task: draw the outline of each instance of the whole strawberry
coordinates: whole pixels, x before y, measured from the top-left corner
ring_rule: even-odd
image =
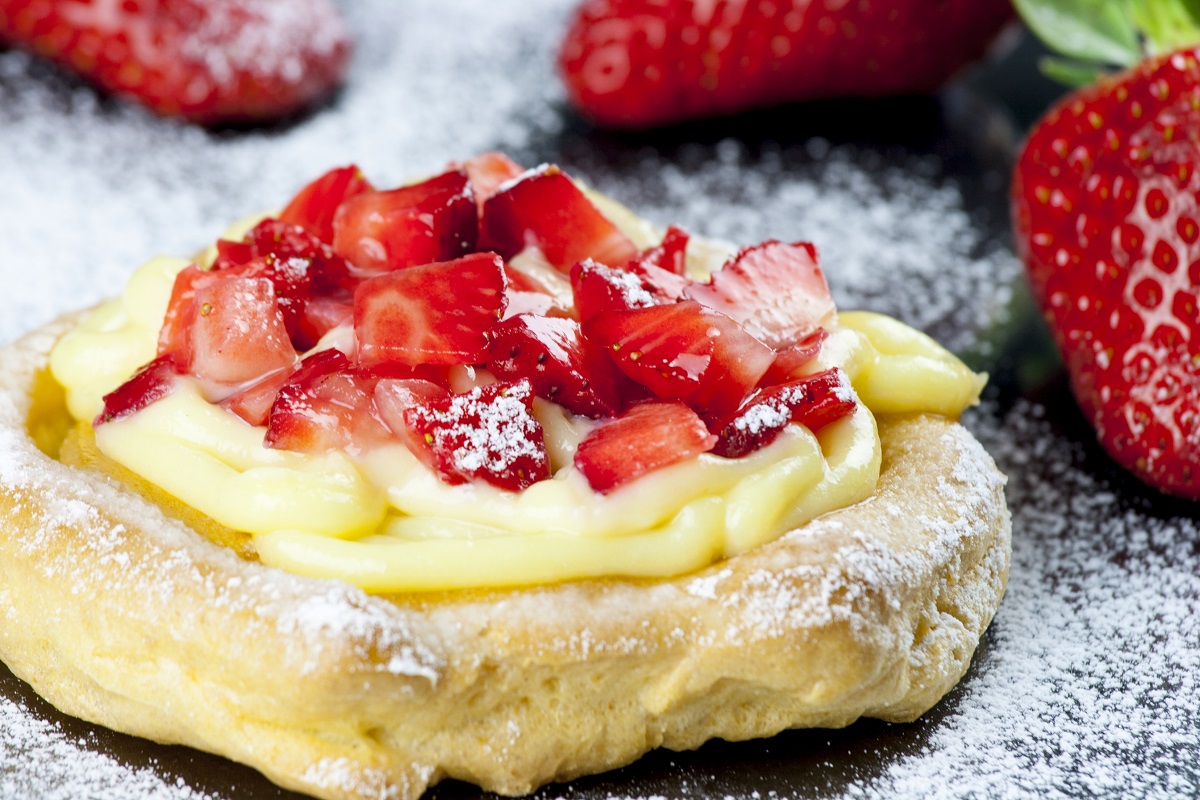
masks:
[[[793,101],[842,96],[873,96],[933,90],[967,62],[979,57],[1012,12],[1009,0],[816,0],[809,2],[730,0],[586,0],[575,16],[560,51],[560,65],[571,101],[583,114],[606,126],[638,128],[726,114]]]
[[[1200,201],[1200,49],[1190,47],[1150,57],[1118,75],[1104,77],[1060,101],[1034,128],[1016,165],[1012,193],[1016,245],[1067,366],[1078,403],[1111,457],[1149,484],[1169,494],[1200,500]],[[1105,10],[1103,47],[1119,53],[1122,43],[1134,47],[1141,39],[1131,26],[1128,34],[1111,25],[1118,3]],[[1049,30],[1037,7],[1029,17],[1039,31]],[[1056,72],[1079,74],[1077,66],[1058,62]]]
[[[350,50],[347,28],[332,0],[0,0],[0,39],[56,61],[105,90],[137,100],[157,112],[207,125],[269,121],[295,112],[325,96],[341,79]]]

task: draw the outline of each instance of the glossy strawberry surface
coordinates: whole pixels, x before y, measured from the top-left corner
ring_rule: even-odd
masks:
[[[1148,483],[1171,494],[1200,499],[1200,201],[1200,53],[1186,49],[1145,62],[1130,71],[1076,92],[1050,111],[1030,135],[1015,170],[1012,197],[1017,250],[1025,260],[1033,287],[1067,365],[1076,399],[1111,457]]]
[[[350,51],[349,34],[336,5],[328,0],[0,0],[0,38],[58,62],[105,90],[134,99],[161,114],[180,117],[203,124],[241,123],[271,120],[294,113],[328,94],[341,80]]]
[[[680,0],[587,0],[578,9],[561,46],[559,63],[570,99],[583,114],[606,126],[639,128],[740,111],[787,102],[837,96],[876,96],[933,90],[967,62],[978,57],[1012,13],[1008,0],[814,0],[805,3]]]
[[[689,234],[669,227],[658,244],[639,251],[566,174],[553,166],[527,172],[501,154],[485,154],[417,185],[379,192],[353,167],[332,170],[302,188],[279,217],[262,220],[239,241],[218,241],[212,266],[189,265],[176,276],[158,339],[160,359],[115,392],[98,423],[128,415],[173,391],[178,373],[194,379],[206,397],[250,425],[263,426],[265,446],[314,453],[337,449],[359,454],[384,445],[402,443],[445,482],[482,481],[513,492],[550,477],[549,452],[535,407],[572,418],[584,440],[575,463],[597,491],[607,492],[640,475],[712,449],[736,458],[766,445],[786,424],[822,425],[853,408],[853,393],[838,383],[836,404],[822,378],[799,378],[821,347],[833,309],[812,245],[771,242],[741,251],[705,282],[686,275]],[[438,260],[443,253],[473,251],[451,260]]]

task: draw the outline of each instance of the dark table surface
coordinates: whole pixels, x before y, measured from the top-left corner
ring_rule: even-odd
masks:
[[[1015,551],[1007,596],[964,681],[930,713],[911,726],[862,721],[842,731],[793,731],[763,742],[711,744],[694,753],[654,753],[622,771],[543,789],[538,797],[796,798],[1198,796],[1200,788],[1200,507],[1163,499],[1125,476],[1105,458],[1073,405],[1057,357],[1030,302],[1009,238],[1006,196],[1010,163],[1022,131],[1056,94],[1032,68],[1037,48],[1022,38],[936,97],[804,105],[642,135],[597,132],[566,110],[553,71],[553,51],[571,0],[503,4],[372,0],[345,4],[360,46],[346,87],[329,105],[302,119],[268,130],[208,132],[159,119],[108,98],[19,53],[0,51],[0,272],[5,284],[0,340],[116,292],[129,271],[152,253],[192,253],[237,217],[276,206],[302,183],[333,165],[354,161],[384,186],[481,150],[502,148],[526,164],[555,161],[654,220],[746,244],[773,237],[816,241],[839,306],[883,310],[931,333],[993,377],[983,405],[964,418],[1008,475]],[[0,798],[218,799],[291,797],[246,768],[188,749],[155,745],[61,716],[0,665]],[[432,792],[437,798],[476,796],[473,787],[448,782]]]

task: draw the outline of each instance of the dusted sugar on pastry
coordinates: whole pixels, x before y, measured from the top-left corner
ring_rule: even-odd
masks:
[[[281,785],[324,797],[414,797],[445,776],[509,794],[627,763],[653,747],[694,748],[710,738],[765,737],[790,726],[842,726],[863,715],[908,721],[929,708],[960,678],[1003,593],[1010,554],[1002,475],[955,418],[977,399],[984,380],[923,334],[877,313],[836,311],[812,244],[771,241],[734,251],[674,227],[662,232],[548,164],[526,172],[501,154],[483,154],[414,185],[378,190],[353,166],[333,170],[308,185],[277,214],[240,223],[194,260],[156,258],[137,270],[117,300],[39,331],[3,352],[5,434],[21,467],[4,470],[6,610],[0,656],[61,709],[125,731],[211,750],[255,766]],[[62,570],[100,599],[49,614],[38,605]]]

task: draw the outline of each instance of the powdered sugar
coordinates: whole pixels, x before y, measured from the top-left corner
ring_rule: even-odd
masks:
[[[0,53],[0,270],[7,280],[0,339],[7,340],[64,312],[114,294],[133,267],[154,253],[193,253],[235,218],[277,205],[326,167],[357,161],[373,181],[385,186],[485,148],[505,148],[526,163],[556,160],[655,220],[745,244],[771,237],[815,240],[839,305],[887,310],[958,349],[997,350],[1019,272],[994,216],[1002,196],[981,212],[948,158],[812,138],[796,144],[725,142],[641,147],[587,134],[565,115],[551,65],[554,40],[573,1],[395,3],[369,0],[345,5],[359,45],[346,88],[329,109],[288,129],[214,135],[109,101],[14,52]],[[715,746],[698,754],[649,759],[629,772],[543,791],[542,797],[791,797],[1196,796],[1200,789],[1200,534],[1195,508],[1169,504],[1109,472],[1102,455],[1079,444],[1085,428],[1059,429],[1051,419],[1072,419],[1069,403],[989,404],[966,418],[1011,478],[1009,497],[1014,513],[1014,559],[1006,599],[964,684],[948,701],[915,726],[856,726],[840,733],[790,734],[773,743]],[[117,761],[9,696],[0,699],[0,797],[198,800],[242,796],[232,790],[197,791],[157,769]],[[349,614],[370,627],[374,607],[361,594],[330,588],[329,596],[283,622],[302,635],[317,635]],[[754,624],[771,631],[799,612],[778,595],[758,608]],[[385,669],[428,677],[432,656],[396,651]],[[93,544],[101,558],[121,559],[121,529],[100,530]],[[688,588],[697,602],[718,596],[726,584],[720,571]],[[233,604],[242,586],[213,587],[212,595]],[[852,567],[863,572],[879,567],[868,548]],[[290,592],[286,580],[269,588],[282,608]],[[566,646],[585,651],[597,643],[582,633]],[[86,522],[87,509],[72,504],[62,513]],[[641,645],[637,630],[619,645],[630,653]],[[19,474],[24,465],[0,461],[0,474]],[[145,751],[165,761],[174,756],[148,743]],[[951,478],[968,483],[975,479],[965,466]],[[708,635],[680,627],[674,637]],[[313,765],[333,775],[338,764]]]

